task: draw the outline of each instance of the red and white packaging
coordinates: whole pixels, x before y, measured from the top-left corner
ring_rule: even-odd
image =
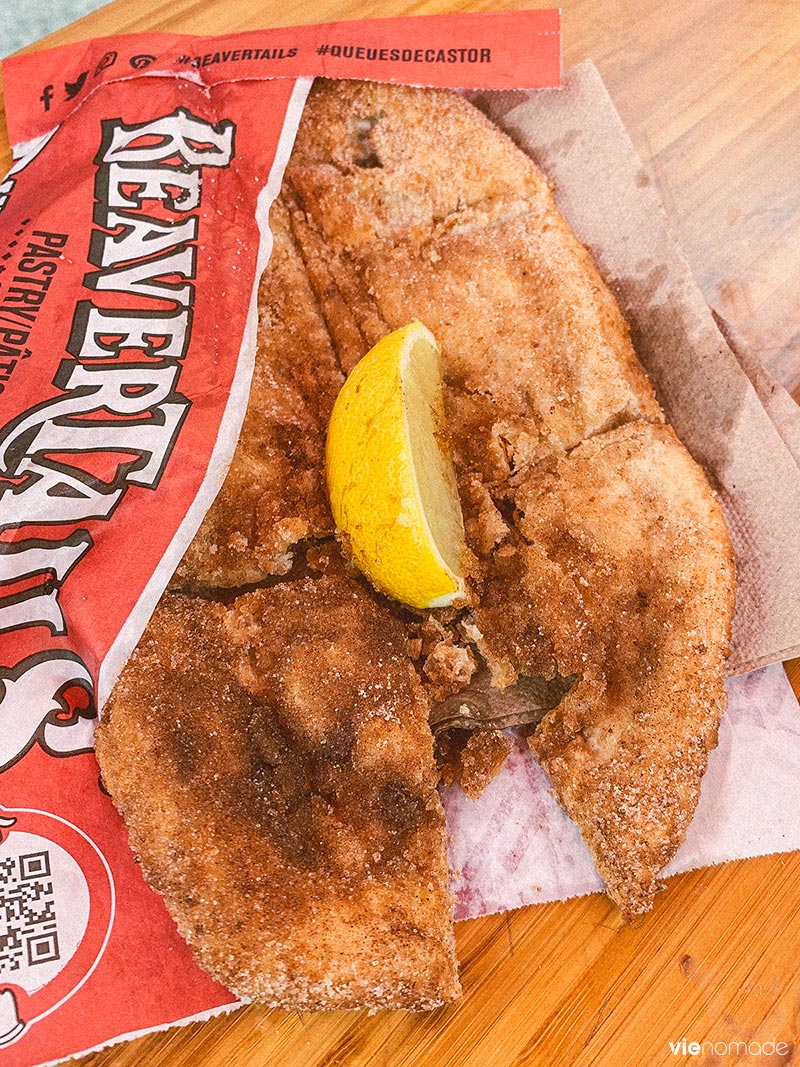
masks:
[[[556,87],[560,76],[559,13],[553,10],[381,20],[260,31],[217,38],[150,35],[95,40],[8,60],[3,68],[6,111],[15,161],[0,190],[0,918],[0,1064],[26,1067],[63,1058],[132,1035],[233,1006],[234,998],[199,969],[158,897],[143,881],[116,811],[100,785],[91,742],[96,715],[225,476],[243,420],[255,350],[257,282],[271,251],[266,215],[280,185],[311,78],[319,75],[486,89]]]

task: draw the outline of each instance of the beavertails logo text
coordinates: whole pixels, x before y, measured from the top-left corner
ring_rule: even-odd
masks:
[[[85,522],[110,519],[131,485],[153,489],[158,484],[191,403],[177,388],[191,339],[203,168],[229,166],[234,154],[234,125],[228,119],[212,125],[180,108],[166,116],[130,126],[118,119],[105,121],[96,164],[94,222],[83,285],[92,298],[77,301],[66,351],[51,384],[59,391],[16,417],[0,430],[0,537],[16,530],[13,541],[0,539],[0,588],[15,590],[0,598],[0,635],[38,626],[61,638],[69,633],[58,595],[73,569],[94,544]],[[0,671],[0,771],[7,769],[37,743],[52,755],[71,755],[91,747],[91,675],[76,654],[50,648]],[[10,350],[17,342],[21,359],[35,343],[35,324],[67,236],[35,229],[26,252],[27,268],[0,293],[4,345]],[[58,537],[41,536],[47,526],[58,527]],[[74,700],[76,686],[90,697]],[[27,528],[36,528],[36,536],[24,537]]]

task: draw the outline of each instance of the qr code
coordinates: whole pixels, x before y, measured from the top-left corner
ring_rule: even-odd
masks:
[[[45,850],[15,857],[10,855],[0,859],[0,971],[10,972],[25,967],[47,963],[60,959],[49,852]]]

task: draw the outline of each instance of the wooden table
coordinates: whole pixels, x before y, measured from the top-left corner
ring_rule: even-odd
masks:
[[[80,1061],[90,1067],[267,1067],[361,1067],[423,1067],[612,1067],[732,1063],[734,1056],[673,1056],[668,1041],[785,1041],[791,1046],[787,1056],[747,1059],[760,1064],[800,1063],[800,978],[796,959],[800,925],[800,852],[711,868],[675,878],[650,915],[626,927],[604,897],[597,896],[459,924],[457,935],[466,997],[457,1005],[422,1017],[402,1013],[305,1015],[249,1007],[225,1018],[141,1039]],[[598,67],[640,153],[656,176],[669,216],[709,304],[721,313],[761,355],[772,375],[800,396],[800,6],[795,0],[684,0],[676,4],[644,0],[567,0],[564,16],[564,66],[591,57]],[[102,34],[154,30],[208,33],[339,18],[515,6],[486,0],[318,0],[313,6],[298,0],[119,0],[42,42],[51,45]],[[800,660],[788,668],[800,692]],[[7,142],[0,143],[0,171],[8,164]]]

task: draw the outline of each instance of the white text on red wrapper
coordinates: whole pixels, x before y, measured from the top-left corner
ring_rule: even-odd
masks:
[[[160,480],[191,402],[176,389],[191,337],[203,167],[228,167],[234,152],[234,125],[226,120],[212,125],[181,108],[169,115],[130,126],[118,119],[104,121],[102,143],[96,161],[94,222],[88,258],[91,266],[82,283],[94,296],[77,304],[67,349],[72,358],[62,360],[52,381],[60,392],[18,415],[0,434],[0,528],[4,530],[52,525],[73,527],[60,539],[35,537],[0,544],[0,581],[17,585],[36,576],[48,579],[0,600],[0,634],[36,625],[47,627],[54,636],[68,633],[59,602],[59,588],[94,542],[82,522],[109,519],[131,485],[154,489]],[[5,721],[14,688],[21,687],[24,663],[0,672],[4,695],[0,703],[0,770],[24,754],[45,726],[41,717],[27,715],[17,730]],[[115,472],[101,481],[80,462],[88,455],[106,454]],[[51,651],[30,657],[30,670],[53,662],[62,654]],[[51,716],[53,692],[42,693],[41,714]],[[101,301],[101,293],[125,295],[124,307],[117,300]],[[59,730],[61,755],[65,737]]]

